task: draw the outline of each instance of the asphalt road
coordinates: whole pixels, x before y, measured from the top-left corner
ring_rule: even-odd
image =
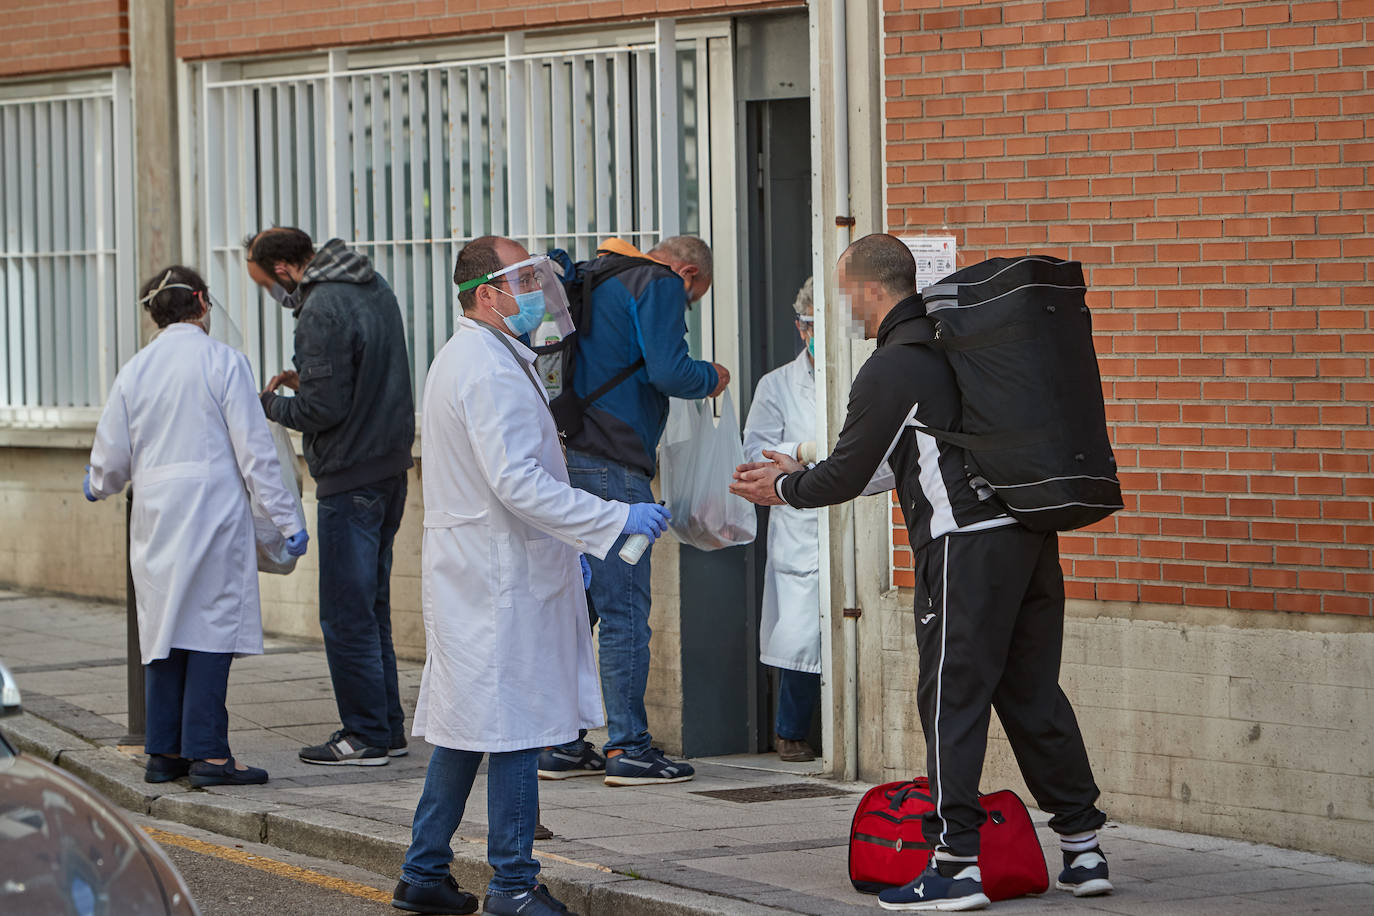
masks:
[[[388,904],[396,880],[349,866],[290,853],[264,845],[245,842],[177,824],[144,817],[135,819],[156,840],[181,872],[203,916],[383,916],[401,913]]]

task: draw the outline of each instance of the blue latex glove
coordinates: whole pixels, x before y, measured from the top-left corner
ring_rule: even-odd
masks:
[[[622,533],[627,535],[642,534],[648,536],[652,542],[667,531],[668,523],[672,514],[663,506],[653,503],[630,504],[628,518]]]
[[[584,590],[589,589],[592,577],[592,573],[586,556],[580,554],[579,558],[581,569]]]
[[[299,557],[304,555],[307,551],[307,547],[309,539],[307,532],[303,529],[286,539],[286,549],[288,554],[293,557]]]
[[[97,497],[92,494],[90,487],[90,474],[91,468],[89,464],[85,468],[85,475],[82,486],[84,495],[87,500],[91,502],[97,501]]]

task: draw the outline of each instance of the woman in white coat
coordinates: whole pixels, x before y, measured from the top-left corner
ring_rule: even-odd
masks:
[[[193,786],[266,783],[266,771],[240,765],[230,756],[226,699],[229,668],[234,655],[262,653],[256,542],[248,491],[264,506],[296,557],[304,553],[307,537],[294,497],[284,488],[275,449],[245,355],[208,336],[211,302],[204,280],[190,268],[175,266],[162,271],[144,286],[140,300],[162,332],[119,370],[99,423],[83,489],[92,502],[118,493],[130,482],[136,491],[130,529],[130,562],[136,597],[142,661],[146,668],[146,781],[163,782],[189,774]]]
[[[776,749],[782,760],[793,762],[813,760],[814,752],[806,741],[820,694],[819,544],[818,539],[819,509],[800,510],[783,505],[770,508],[760,640],[760,662],[779,669],[779,687],[775,723]],[[816,459],[816,412],[814,351],[813,280],[808,278],[795,299],[796,327],[804,346],[795,360],[765,375],[758,384],[743,431],[743,445],[747,462],[768,461],[763,450],[784,453],[810,465]],[[892,475],[885,462],[864,493],[878,493],[892,487]]]
[[[422,555],[422,601],[427,653],[412,731],[434,746],[393,906],[417,913],[472,913],[477,899],[456,886],[449,871],[451,844],[483,756],[487,758],[488,857],[494,873],[487,890],[484,913],[548,916],[568,914],[537,882],[539,865],[531,853],[538,808],[537,762],[542,748],[572,741],[580,730],[605,724],[585,596],[590,574],[582,553],[604,558],[623,531],[656,537],[666,530],[667,511],[658,505],[611,502],[572,487],[545,390],[532,365],[536,355],[519,340],[548,318],[571,327],[564,293],[548,258],[533,258],[511,239],[484,237],[468,243],[459,254],[454,275],[464,313],[429,370],[422,407],[422,474],[425,510]]]

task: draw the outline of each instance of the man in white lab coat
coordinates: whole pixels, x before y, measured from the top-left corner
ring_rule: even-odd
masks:
[[[146,666],[148,782],[164,782],[189,774],[192,785],[259,784],[268,780],[265,770],[238,765],[230,755],[225,700],[232,657],[263,652],[255,533],[248,492],[264,506],[295,557],[305,553],[307,538],[294,496],[284,488],[276,453],[246,356],[209,336],[210,301],[205,282],[190,268],[175,266],[161,272],[145,285],[141,301],[162,332],[119,370],[99,422],[84,485],[86,498],[93,501],[117,494],[131,481],[137,492],[130,525],[130,567],[135,588],[142,662]]]
[[[775,724],[775,748],[782,760],[795,763],[814,760],[814,752],[806,740],[820,695],[820,642],[818,513],[817,509],[795,509],[784,504],[770,508],[760,640],[760,662],[779,669]],[[795,299],[796,327],[804,347],[793,361],[767,374],[759,381],[743,433],[744,451],[748,462],[765,462],[764,450],[782,453],[809,465],[817,455],[814,349],[813,280],[808,278]],[[894,479],[885,462],[864,491],[864,495],[890,490]]]
[[[422,597],[427,653],[413,732],[435,746],[393,906],[416,913],[472,913],[477,899],[459,888],[449,873],[451,843],[484,753],[488,759],[488,856],[494,872],[483,907],[485,914],[543,916],[568,913],[537,881],[539,863],[531,856],[538,804],[537,764],[541,749],[573,740],[580,729],[604,725],[584,589],[590,576],[583,552],[603,559],[622,532],[659,536],[666,530],[667,511],[656,505],[606,501],[570,486],[564,455],[543,387],[533,368],[534,354],[519,339],[549,319],[571,326],[562,285],[547,257],[531,258],[522,246],[508,238],[484,237],[468,243],[458,256],[454,277],[464,313],[429,371],[422,410],[422,474],[425,510],[422,556]]]

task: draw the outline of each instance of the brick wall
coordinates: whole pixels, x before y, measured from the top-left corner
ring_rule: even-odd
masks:
[[[128,62],[127,0],[9,0],[4,5],[4,29],[0,33],[0,77],[122,66]]]
[[[296,51],[324,47],[438,38],[463,34],[557,27],[609,21],[726,14],[764,8],[802,5],[798,0],[559,0],[320,0],[177,0],[177,43],[179,57],[194,59],[266,52]]]
[[[1284,3],[1204,0],[1058,0],[1031,3],[885,0],[888,223],[896,233],[951,231],[960,238],[960,266],[988,257],[1043,252],[1080,260],[1086,266],[1110,422],[1127,495],[1127,512],[1061,540],[1072,597],[1201,606],[1370,615],[1374,545],[1370,359],[1374,349],[1374,135],[1374,2],[1364,0]],[[910,554],[896,556],[898,584],[910,584]]]

